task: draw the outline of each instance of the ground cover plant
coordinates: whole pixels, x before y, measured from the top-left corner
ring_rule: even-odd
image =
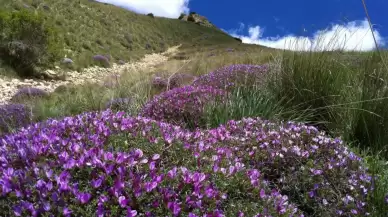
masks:
[[[0,143],[2,172],[2,207],[1,211],[3,215],[37,215],[45,213],[56,215],[93,215],[107,213],[111,215],[125,214],[131,216],[142,213],[148,216],[157,215],[175,215],[206,216],[256,215],[298,216],[309,215],[331,216],[366,215],[365,200],[370,188],[370,179],[359,157],[345,147],[340,139],[332,139],[319,132],[316,128],[292,122],[284,123],[274,123],[259,119],[244,119],[240,121],[229,121],[226,125],[210,130],[189,132],[180,127],[142,117],[129,117],[123,112],[114,113],[109,110],[100,113],[92,112],[57,120],[52,120],[32,125],[14,134],[3,137]],[[303,182],[299,177],[308,177]],[[242,210],[235,210],[236,205]],[[176,155],[179,150],[182,155]]]
[[[10,104],[6,105],[1,105],[0,108],[0,136],[1,136],[10,132],[13,130],[26,126],[31,123],[32,120],[30,108],[23,104]]]

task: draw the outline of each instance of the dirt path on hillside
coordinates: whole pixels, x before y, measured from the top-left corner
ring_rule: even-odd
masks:
[[[53,92],[58,86],[70,84],[76,84],[74,85],[82,84],[86,82],[100,82],[104,80],[108,77],[115,75],[117,76],[126,71],[135,70],[152,70],[156,66],[162,64],[168,60],[169,56],[173,55],[177,53],[180,45],[169,48],[166,52],[161,53],[157,53],[145,55],[142,59],[136,62],[132,63],[122,64],[124,65],[113,64],[113,66],[109,68],[95,67],[87,68],[80,72],[72,71],[66,73],[66,81],[48,81],[29,79],[20,79],[0,78],[0,104],[7,104],[11,98],[17,91],[21,87],[30,86],[42,89],[48,92]]]

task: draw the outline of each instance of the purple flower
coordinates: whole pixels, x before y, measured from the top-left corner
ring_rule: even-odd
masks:
[[[157,182],[146,182],[145,184],[145,188],[147,192],[150,192],[157,187]]]
[[[175,167],[171,170],[167,172],[169,173],[167,173],[170,179],[171,177],[171,179],[175,178],[175,177],[177,173],[177,168]]]
[[[21,216],[22,214],[22,210],[21,206],[17,205],[13,207],[13,209],[15,216]]]
[[[63,211],[64,216],[70,216],[70,215],[72,212],[69,208],[65,207],[64,206]]]
[[[181,211],[180,204],[175,202],[168,202],[168,209],[170,209],[170,211],[174,214],[172,215],[177,216],[179,215]]]
[[[143,151],[139,149],[136,149],[135,152],[135,157],[137,158],[141,158],[143,155]]]
[[[118,198],[119,204],[122,208],[123,208],[127,206],[128,201],[125,196],[121,196]]]
[[[89,202],[89,201],[91,198],[91,194],[89,193],[78,193],[77,195],[77,199],[82,203],[80,204],[84,204],[88,202]]]
[[[101,178],[97,178],[99,179],[92,180],[92,182],[91,183],[93,188],[98,188],[102,185],[103,179]]]
[[[260,198],[262,198],[262,199],[266,197],[266,194],[264,189],[261,189],[260,192]]]
[[[152,158],[152,160],[156,161],[157,160],[161,157],[160,156],[159,154],[154,154]]]
[[[125,216],[130,217],[135,217],[137,215],[137,211],[136,210],[132,210],[129,206],[127,209],[127,215]]]

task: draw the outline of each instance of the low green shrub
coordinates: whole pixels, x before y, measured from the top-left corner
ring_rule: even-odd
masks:
[[[60,38],[56,31],[50,23],[51,22],[46,21],[44,15],[39,13],[34,13],[25,9],[16,12],[4,11],[0,11],[0,29],[2,29],[2,33],[0,36],[0,58],[3,59],[4,63],[14,68],[17,74],[22,77],[29,77],[36,76],[39,72],[38,67],[50,67],[61,55],[61,47]]]

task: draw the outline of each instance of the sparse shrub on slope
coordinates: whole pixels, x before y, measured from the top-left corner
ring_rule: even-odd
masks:
[[[11,131],[27,125],[31,122],[31,114],[28,107],[22,104],[9,104],[5,105],[0,105],[0,136],[10,132]]]
[[[103,55],[95,55],[94,57],[93,55],[93,60],[99,65],[105,67],[109,67],[110,65],[110,63],[109,58]]]
[[[214,71],[207,74],[201,76],[196,79],[193,83],[194,86],[203,85],[207,85],[222,89],[230,90],[230,89],[240,85],[248,86],[251,85],[255,85],[261,83],[265,77],[265,76],[268,71],[268,65],[255,65],[237,64],[235,65],[231,65],[220,68]]]
[[[0,177],[1,193],[0,202],[0,215],[5,216],[17,215],[92,216],[106,214],[114,216],[143,216],[278,216],[282,217],[297,216],[365,216],[365,197],[370,186],[369,178],[360,162],[360,159],[342,145],[340,140],[329,138],[318,132],[315,128],[296,123],[287,123],[277,124],[258,119],[245,119],[241,121],[230,121],[226,125],[210,130],[190,132],[180,127],[142,117],[126,117],[123,112],[114,113],[108,110],[100,113],[85,113],[78,116],[38,123],[0,140],[0,166],[2,173]]]
[[[240,42],[241,43],[242,43],[242,39],[238,38],[239,37],[234,37],[234,39]]]
[[[195,22],[196,20],[194,16],[194,14],[190,13],[187,18],[187,21],[191,22]]]
[[[178,18],[179,20],[183,19],[186,15],[185,13],[181,13],[179,17]]]
[[[203,110],[205,105],[215,100],[221,100],[225,95],[225,91],[208,86],[185,86],[183,87],[177,88],[167,91],[155,96],[154,98],[145,104],[140,114],[142,116],[149,117],[160,121],[164,121],[175,124],[190,127],[196,127],[203,126],[204,122],[202,115]]]
[[[18,75],[24,77],[38,76],[40,72],[36,67],[41,66],[49,67],[49,66],[60,57],[61,49],[58,36],[57,33],[49,23],[45,21],[43,15],[39,13],[34,13],[28,10],[23,9],[19,11],[0,11],[0,29],[2,29],[2,34],[0,37],[0,58],[8,65],[14,68]]]
[[[37,88],[31,87],[23,87],[25,88],[21,88],[12,96],[11,101],[20,101],[24,99],[28,99],[45,97],[49,95],[48,94],[45,90]]]

